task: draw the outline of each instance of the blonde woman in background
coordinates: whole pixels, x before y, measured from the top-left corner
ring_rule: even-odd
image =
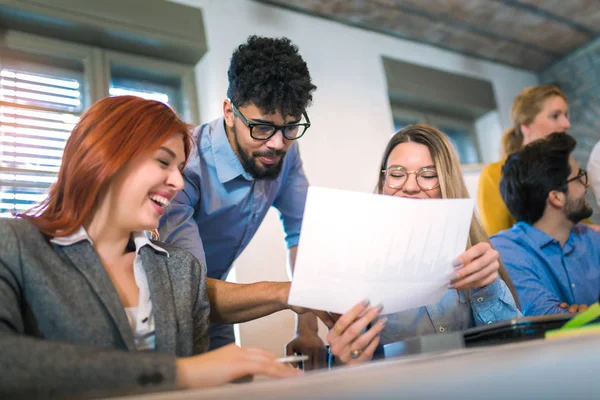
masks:
[[[567,131],[570,127],[566,94],[559,87],[552,85],[540,85],[523,89],[514,100],[511,114],[513,126],[506,131],[502,139],[503,157],[500,161],[487,165],[483,170],[480,176],[478,191],[478,207],[481,220],[487,234],[491,236],[502,230],[510,228],[516,221],[508,210],[501,197],[499,190],[499,183],[501,179],[501,170],[507,156],[519,150],[527,144],[535,140],[543,138],[554,132]]]
[[[514,287],[478,219],[474,214],[471,224],[468,242],[464,253],[458,255],[453,263],[455,271],[453,279],[449,282],[447,291],[439,303],[385,316],[374,323],[380,314],[367,309],[367,303],[358,305],[338,319],[328,336],[331,352],[340,363],[359,363],[371,358],[378,342],[385,344],[416,336],[464,330],[471,327],[488,324],[521,316]],[[378,178],[377,193],[384,195],[418,199],[441,198],[452,199],[469,197],[462,175],[458,158],[446,136],[435,128],[425,125],[411,125],[396,133],[389,142],[383,155]],[[361,334],[371,323],[372,327]],[[402,227],[402,221],[398,221],[398,226]]]

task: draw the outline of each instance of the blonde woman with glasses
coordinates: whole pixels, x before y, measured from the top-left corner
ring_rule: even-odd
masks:
[[[456,257],[453,266],[455,270],[453,278],[448,284],[448,290],[439,303],[386,316],[379,316],[386,311],[376,307],[367,310],[368,303],[359,304],[339,318],[329,334],[330,351],[340,363],[357,363],[370,359],[378,343],[385,344],[415,336],[463,330],[475,326],[488,324],[520,316],[516,292],[500,260],[497,252],[493,249],[483,228],[477,217],[473,215],[466,251]],[[432,127],[425,125],[411,125],[396,133],[389,142],[383,155],[378,178],[377,192],[383,195],[417,199],[468,198],[468,192],[463,179],[458,158],[444,134]],[[403,221],[398,221],[399,228]]]

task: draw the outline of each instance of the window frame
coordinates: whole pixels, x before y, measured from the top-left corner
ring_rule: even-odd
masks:
[[[483,165],[482,161],[482,156],[475,127],[475,122],[465,118],[453,117],[430,111],[422,111],[412,108],[393,105],[392,110],[394,129],[397,127],[397,121],[402,120],[415,120],[419,123],[430,125],[439,129],[443,132],[442,125],[459,128],[468,132],[479,161],[475,163],[460,163],[464,167],[469,166],[475,169],[479,168]],[[458,152],[460,150],[454,149]]]
[[[180,99],[178,112],[185,121],[191,124],[199,123],[199,108],[196,85],[195,66],[189,65],[95,47],[62,40],[43,37],[28,33],[7,30],[0,33],[0,65],[4,67],[5,62],[9,69],[18,69],[19,64],[30,68],[23,68],[33,73],[50,74],[54,71],[69,70],[65,65],[76,66],[81,73],[82,84],[81,111],[75,113],[80,115],[98,100],[109,96],[109,91],[113,69],[112,66],[117,64],[145,74],[163,75],[180,82],[178,90]],[[42,110],[45,108],[17,104],[0,100],[0,106],[28,109]],[[9,173],[29,170],[9,167],[0,171]],[[57,176],[39,170],[39,176]],[[15,187],[43,187],[40,185],[24,185]],[[45,111],[56,111],[51,108]],[[19,56],[24,58],[19,61]]]
[[[104,74],[109,77],[106,96],[112,80],[113,65],[124,66],[136,70],[148,73],[160,74],[180,81],[180,102],[181,110],[177,110],[183,119],[187,122],[193,124],[198,124],[200,120],[199,115],[199,107],[196,89],[196,83],[194,67],[181,64],[169,61],[161,60],[149,57],[129,54],[112,50],[104,50]]]

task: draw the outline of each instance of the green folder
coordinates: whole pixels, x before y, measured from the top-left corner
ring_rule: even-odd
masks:
[[[586,311],[578,314],[571,319],[559,329],[548,331],[544,334],[546,338],[553,338],[584,335],[585,334],[600,333],[600,323],[588,324],[600,317],[600,302],[594,304]]]

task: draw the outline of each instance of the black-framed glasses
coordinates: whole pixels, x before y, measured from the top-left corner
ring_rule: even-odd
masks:
[[[567,180],[567,184],[573,181],[577,180],[587,188],[588,186],[588,177],[587,172],[585,169],[579,168],[579,170],[578,174],[574,177]]]
[[[406,183],[410,174],[415,174],[417,183],[420,188],[425,191],[431,190],[437,188],[439,185],[439,178],[436,169],[431,167],[423,167],[416,171],[412,171],[408,170],[402,166],[397,165],[393,165],[382,171],[386,185],[393,189],[401,189]]]
[[[238,116],[247,127],[249,128],[251,137],[256,140],[267,140],[276,134],[277,131],[281,130],[283,137],[288,140],[296,140],[303,136],[307,130],[311,125],[310,121],[306,112],[302,112],[306,121],[305,123],[301,123],[282,125],[277,125],[271,124],[250,122],[230,100],[234,114]]]

